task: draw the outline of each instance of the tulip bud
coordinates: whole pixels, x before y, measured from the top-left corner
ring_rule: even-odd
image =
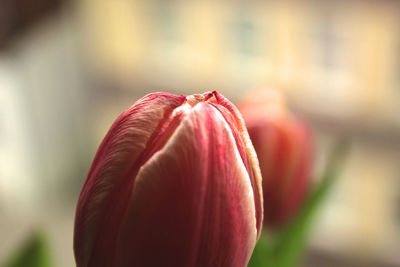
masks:
[[[142,98],[119,116],[105,137],[97,152],[79,198],[75,220],[74,249],[77,267],[128,266],[203,266],[246,266],[260,233],[263,215],[261,177],[256,156],[241,116],[234,105],[216,91],[198,95],[184,96],[165,93],[153,93]]]
[[[293,217],[301,205],[305,196],[309,185],[312,151],[311,136],[308,127],[300,120],[295,117],[286,107],[284,99],[277,91],[269,90],[259,90],[250,95],[242,103],[239,107],[244,119],[251,139],[257,154],[262,175],[264,203],[264,226],[276,228],[283,225]]]

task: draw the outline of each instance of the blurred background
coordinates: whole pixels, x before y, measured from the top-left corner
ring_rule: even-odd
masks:
[[[97,147],[116,116],[145,94],[155,91],[166,91],[179,94],[191,94],[216,89],[235,102],[252,89],[262,86],[277,88],[285,93],[293,110],[311,124],[317,137],[315,174],[319,173],[325,161],[327,149],[338,136],[347,135],[353,141],[352,151],[340,178],[316,222],[303,266],[383,267],[400,266],[400,12],[400,1],[267,1],[259,0],[245,1],[79,0],[1,0],[0,8],[0,264],[35,228],[47,232],[56,267],[74,266],[72,239],[74,212],[77,199]]]

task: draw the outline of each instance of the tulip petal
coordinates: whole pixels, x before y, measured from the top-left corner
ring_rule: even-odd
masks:
[[[253,191],[251,180],[236,145],[236,141],[231,128],[218,110],[208,103],[200,102],[191,109],[163,148],[155,153],[140,170],[133,187],[128,209],[118,237],[117,254],[115,266],[192,266],[220,266],[241,267],[246,266],[257,239],[257,232]]]
[[[74,250],[78,267],[125,266],[246,266],[261,230],[262,210],[261,177],[256,157],[241,116],[233,104],[215,91],[199,95],[179,96],[163,93],[150,94],[137,102],[117,119],[103,141],[96,155],[79,199],[75,223]]]
[[[154,148],[162,147],[162,142],[154,144],[155,140],[159,140],[163,135],[168,136],[165,132],[172,134],[174,129],[169,129],[170,123],[175,129],[179,125],[179,119],[171,123],[173,110],[185,101],[185,97],[162,93],[154,93],[142,98],[126,111],[121,114],[113,124],[98,150],[81,193],[78,204],[75,222],[74,245],[75,256],[78,266],[109,266],[108,261],[114,260],[112,249],[102,257],[104,265],[96,265],[93,259],[103,253],[107,246],[113,246],[113,232],[117,229],[122,217],[116,215],[124,212],[123,197],[119,194],[124,194],[125,187],[132,182],[132,172],[137,172],[141,164],[154,153]]]
[[[263,200],[262,185],[261,170],[260,172],[257,156],[252,144],[243,119],[236,107],[228,100],[218,92],[214,91],[212,93],[215,98],[215,103],[213,105],[222,115],[232,130],[236,142],[235,142],[245,166],[249,174],[254,194],[254,202],[256,210],[255,214],[257,223],[257,229],[258,237],[261,233],[263,218]]]

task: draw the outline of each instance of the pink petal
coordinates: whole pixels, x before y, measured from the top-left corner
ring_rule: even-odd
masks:
[[[133,187],[129,207],[118,238],[116,266],[216,266],[245,267],[256,242],[257,232],[252,184],[240,154],[236,146],[236,141],[230,128],[219,111],[209,104],[202,102],[189,111],[164,148],[158,151],[141,169]]]
[[[237,108],[228,100],[218,92],[214,91],[213,94],[215,98],[215,103],[213,106],[219,110],[230,127],[234,136],[238,150],[249,174],[254,194],[254,202],[256,210],[255,214],[257,223],[257,229],[258,237],[261,233],[263,218],[263,204],[262,181],[261,174],[257,157],[249,136],[243,119]]]
[[[179,123],[179,113],[173,120],[171,115],[174,109],[185,101],[185,97],[162,93],[155,93],[142,98],[126,111],[119,116],[110,129],[98,150],[81,193],[78,204],[75,223],[74,244],[75,255],[78,266],[109,266],[109,262],[113,260],[113,243],[115,243],[116,233],[126,208],[124,201],[130,197],[129,185],[131,186],[140,167],[153,153],[163,145],[162,140],[172,134]],[[103,265],[98,265],[93,261],[98,258],[104,259]]]

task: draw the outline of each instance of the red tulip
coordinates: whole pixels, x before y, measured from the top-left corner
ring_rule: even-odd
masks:
[[[262,226],[262,198],[261,177],[256,156],[241,116],[234,105],[216,91],[198,95],[184,96],[165,93],[155,93],[145,96],[119,116],[100,145],[80,195],[76,213],[74,239],[74,251],[78,267],[127,266],[191,266],[238,266],[242,267],[247,265]]]
[[[306,124],[294,116],[286,107],[283,97],[278,92],[270,90],[259,90],[250,95],[239,107],[244,119],[251,139],[258,157],[263,180],[264,210],[264,225],[273,228],[281,226],[288,222],[295,214],[302,204],[309,186],[312,151],[312,142],[310,132]]]

